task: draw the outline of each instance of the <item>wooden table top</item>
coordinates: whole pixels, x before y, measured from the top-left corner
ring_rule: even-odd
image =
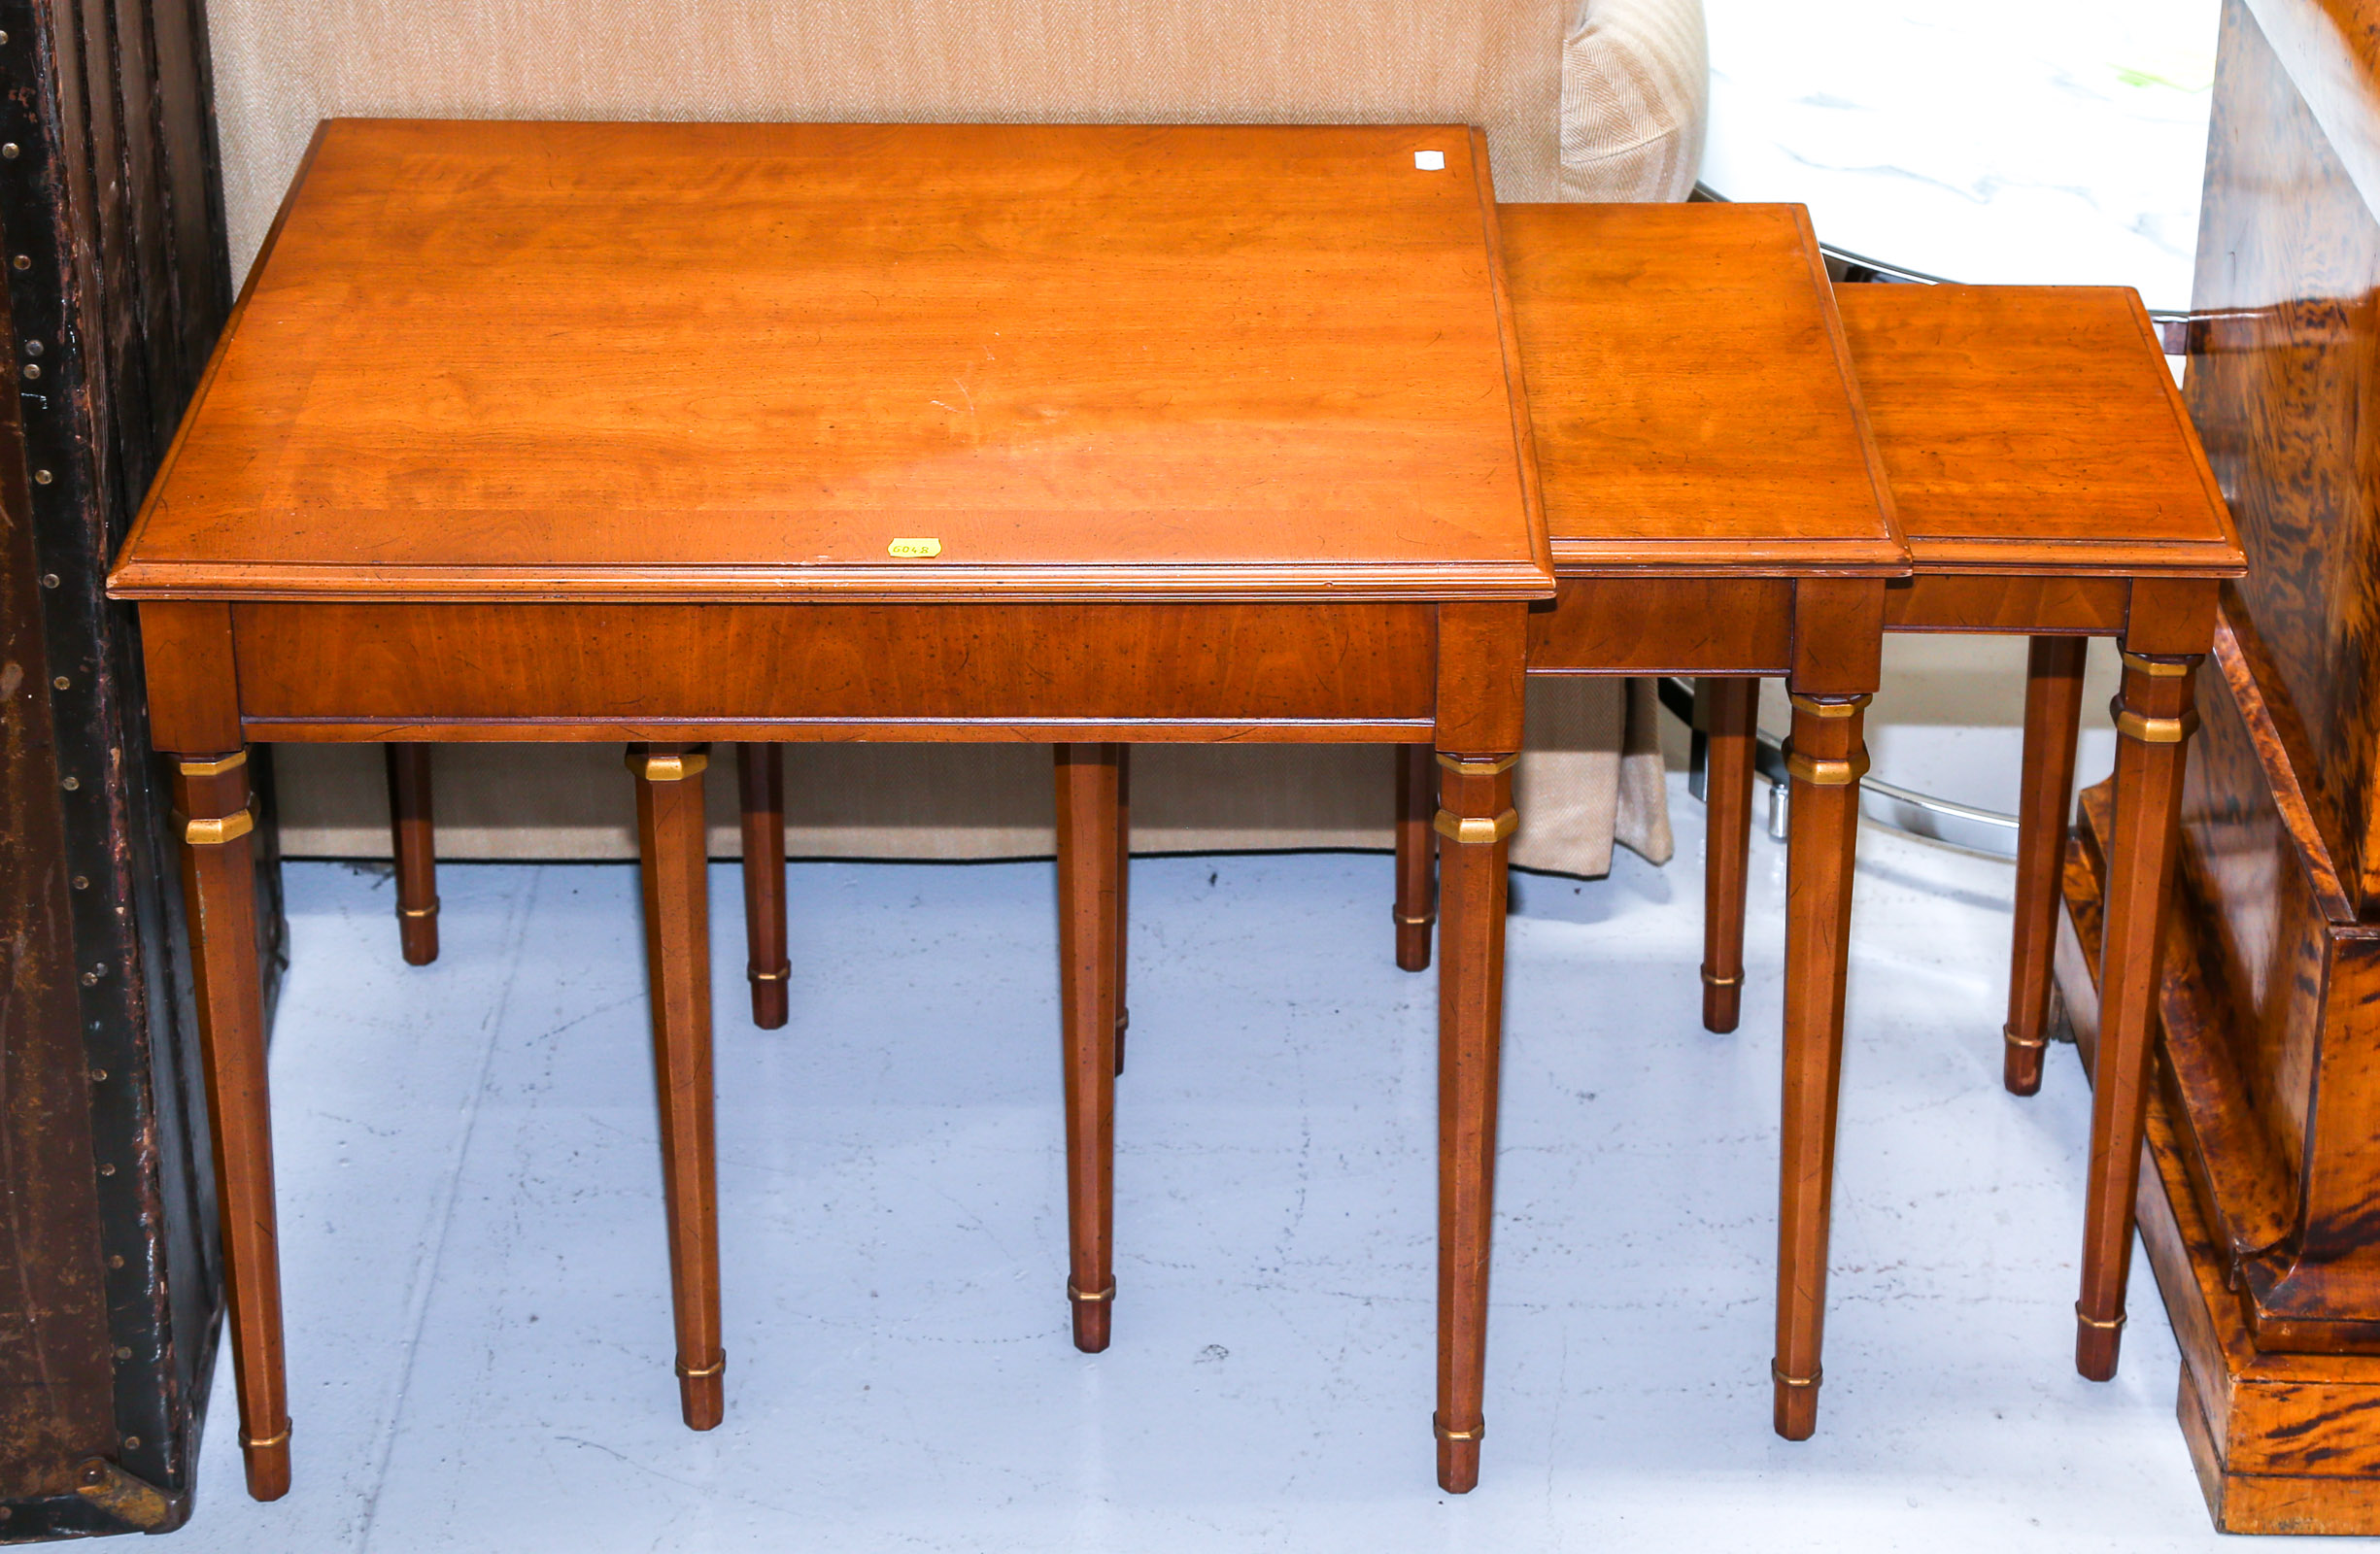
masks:
[[[2237,576],[2245,569],[2237,536],[2136,293],[2125,287],[1968,287],[1870,284],[1838,287],[1837,301],[1905,533],[1920,570],[2048,570],[2123,575]]]
[[[1676,205],[1506,205],[1501,213],[1506,257],[1543,476],[1547,524],[1559,574],[1726,575],[1800,573],[1903,575],[1909,564],[1859,409],[1859,394],[1808,217],[1799,206],[1698,203]]]
[[[1552,592],[1482,143],[1465,127],[1107,127],[337,121],[323,125],[110,583],[116,597],[357,599],[1512,599]],[[898,556],[895,542],[923,539],[938,556]]]

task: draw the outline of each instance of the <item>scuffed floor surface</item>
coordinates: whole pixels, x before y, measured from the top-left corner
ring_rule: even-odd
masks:
[[[1391,965],[1388,860],[1365,855],[1140,861],[1134,875],[1130,1068],[1120,1085],[1116,1342],[1085,1358],[1068,1343],[1050,866],[797,865],[791,874],[795,1022],[762,1033],[746,1018],[736,870],[712,870],[728,1421],[704,1436],[677,1422],[634,871],[611,865],[453,866],[442,874],[444,959],[425,970],[401,965],[386,876],[335,863],[289,867],[294,962],[273,1053],[297,1481],[287,1501],[257,1506],[241,1493],[228,1364],[221,1365],[187,1553],[571,1550],[1446,1550],[2240,1549],[2211,1532],[2173,1414],[2177,1355],[2144,1267],[2120,1381],[2092,1386],[2069,1366],[2088,1099],[2071,1048],[2057,1048],[2043,1095],[2019,1101],[1998,1086],[2009,867],[1869,829],[1862,838],[1824,1402],[1818,1439],[1787,1445],[1768,1428],[1783,850],[1756,839],[1748,1014],[1732,1038],[1698,1029],[1700,807],[1679,796],[1680,861],[1664,872],[1624,856],[1607,883],[1523,877],[1513,934],[1485,1469],[1476,1494],[1446,1498],[1432,1482],[1435,980]]]

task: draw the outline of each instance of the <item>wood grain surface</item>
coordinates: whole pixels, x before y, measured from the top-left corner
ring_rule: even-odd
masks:
[[[409,725],[434,737],[615,739],[645,723],[711,730],[717,738],[894,737],[895,726],[923,729],[911,737],[1033,737],[1045,726],[1173,721],[1182,739],[1239,738],[1245,725],[1275,722],[1275,738],[1425,737],[1440,706],[1433,610],[1410,604],[977,605],[605,604],[303,604],[276,601],[234,604],[245,718],[276,738],[379,738]],[[1469,604],[1445,609],[1505,610],[1517,622],[1523,607]]]
[[[2298,82],[2258,22],[2275,12],[2315,13],[2311,0],[2249,9],[2235,2],[2225,9],[2209,145],[2201,253],[2193,306],[2209,317],[2193,340],[2188,398],[2256,564],[2238,590],[2275,676],[2262,682],[2267,701],[2292,706],[2309,739],[2295,771],[2359,915],[2380,916],[2380,625],[2371,601],[2380,585],[2380,507],[2371,479],[2380,452],[2380,423],[2367,412],[2380,354],[2380,218],[2353,177],[2344,147],[2325,133],[2345,116],[2325,118],[2312,103],[2328,95],[2339,111],[2362,89],[2349,81]],[[2223,910],[2251,913],[2257,902],[2226,893]],[[2356,113],[2366,121],[2380,110],[2380,95],[2369,96]]]
[[[2031,1096],[2040,1090],[2046,1050],[2058,892],[2063,869],[2081,718],[2086,642],[2071,636],[2039,635],[2029,639],[2020,799],[2008,1017],[2004,1027],[2003,1084],[2013,1095]]]
[[[1503,244],[1543,475],[1547,528],[1558,570],[1767,575],[1781,560],[1795,568],[1900,574],[1907,566],[1807,216],[1801,206],[1698,203],[1675,205],[1509,205],[1502,208]]]
[[[1462,126],[1313,127],[530,123],[340,120],[325,124],[239,316],[111,583],[118,596],[712,598],[824,593],[859,598],[1530,597],[1548,591],[1481,149]],[[936,556],[891,555],[900,539],[935,541]]]
[[[1835,296],[1901,524],[1919,572],[1965,568],[2236,577],[2243,567],[2238,540],[2136,294],[2128,288],[1856,285],[1838,287]]]
[[[702,789],[708,751],[685,744],[631,744],[626,760],[634,782],[640,860],[639,871],[676,1352],[682,1417],[690,1430],[712,1430],[723,1420],[724,1399],[711,987]]]

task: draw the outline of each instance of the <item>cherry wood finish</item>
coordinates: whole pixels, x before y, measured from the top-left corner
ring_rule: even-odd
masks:
[[[1507,910],[1509,838],[1515,823],[1510,772],[1517,755],[1468,759],[1440,752],[1440,801],[1433,828],[1443,839],[1440,1087],[1439,1302],[1455,1341],[1442,1341],[1438,1354],[1437,1468],[1440,1484],[1450,1493],[1466,1493],[1478,1483],[1483,1428],[1483,1379],[1500,1069],[1503,966]]]
[[[1786,1439],[1806,1439],[1815,1432],[1820,1366],[1847,975],[1852,875],[1854,862],[1858,779],[1867,765],[1861,732],[1866,696],[1796,696],[1787,757],[1793,820],[1789,835],[1786,949],[1785,988],[1783,1125],[1775,1354],[1771,1364],[1775,1431]]]
[[[1789,566],[1779,564],[1783,576],[1751,578],[1616,574],[1627,579],[1627,588],[1567,575],[1557,581],[1557,608],[1531,614],[1531,661],[1546,666],[1596,665],[1615,673],[1652,674],[1677,672],[1747,675],[1769,672],[1791,659],[1796,596]]]
[[[158,745],[189,757],[240,751],[250,740],[626,739],[637,778],[682,1401],[690,1426],[716,1424],[722,1402],[697,742],[847,738],[1028,739],[1063,745],[1066,1059],[1074,1314],[1086,1348],[1112,1331],[1111,1115],[1122,1010],[1123,740],[1411,742],[1493,764],[1519,749],[1527,606],[1553,590],[1483,148],[1461,127],[1106,129],[956,126],[337,123],[323,127],[110,589],[140,602]],[[1457,1433],[1479,1416],[1502,926],[1493,862],[1455,871],[1445,960],[1444,1234],[1439,1422]],[[232,1328],[249,1435],[285,1426],[268,1173],[226,1174],[224,1217],[252,1235]],[[226,1159],[268,1163],[254,946],[197,915],[199,955],[226,989],[211,1040],[254,1068],[255,1100],[215,1114]],[[262,1478],[286,1483],[286,1436]]]
[[[1117,746],[1116,766],[1116,916],[1119,927],[1116,940],[1114,1073],[1119,1076],[1124,1072],[1126,1037],[1129,1026],[1128,988],[1129,939],[1120,927],[1129,920],[1130,842],[1130,790],[1131,747]]]
[[[1686,206],[1510,206],[1502,225],[1558,583],[1554,604],[1528,612],[1529,673],[1677,673],[1732,678],[1745,723],[1752,676],[1785,675],[1795,695],[1852,710],[1877,689],[1887,587],[1909,564],[1814,236],[1799,207],[1702,204]],[[1797,739],[1816,765],[1798,782],[1787,930],[1786,1083],[1777,1357],[1780,1430],[1804,1436],[1815,1409],[1833,1135],[1833,1079],[1840,1052],[1855,799],[1839,775],[1863,758],[1856,715]],[[1442,1481],[1454,1488],[1477,1470],[1476,1415],[1442,1402]],[[1402,786],[1399,929],[1428,857],[1411,839],[1418,785]],[[1441,848],[1445,935],[1456,928],[1454,890],[1481,891],[1479,852]],[[1442,1394],[1464,1388],[1466,1356],[1443,1352]],[[1448,1301],[1465,1299],[1463,1262],[1443,1259]],[[1492,1053],[1442,1052],[1442,1063],[1484,1067]],[[1718,775],[1744,792],[1747,818],[1750,773]],[[1723,947],[1705,957],[1708,969],[1726,964]],[[1730,998],[1709,1008],[1734,1023]],[[1741,904],[1732,919],[1740,967]],[[1468,1134],[1447,1149],[1479,1147]]]
[[[1522,740],[1526,612],[1518,607],[1475,604],[1445,607],[1441,614],[1439,669],[1442,700],[1470,688],[1465,719],[1441,719],[1438,741],[1440,805],[1432,827],[1443,845],[1440,999],[1439,1345],[1436,1429],[1438,1482],[1450,1493],[1467,1493],[1478,1481],[1480,1448],[1503,999],[1509,838],[1517,826],[1511,776]]]
[[[538,123],[336,120],[324,126],[206,388],[113,583],[119,595],[461,600],[566,591],[574,600],[817,597],[892,600],[1534,596],[1544,577],[1543,539],[1508,519],[1524,502],[1525,411],[1510,388],[1482,148],[1461,127],[1337,128]],[[935,537],[936,557],[888,557],[888,539]]]
[[[1907,558],[1887,504],[1878,498],[1879,470],[1808,216],[1798,205],[1506,206],[1502,230],[1556,569],[1565,578],[1610,571],[1644,577],[1803,575],[1820,566],[1842,574],[1901,575]]]
[[[406,963],[423,966],[435,961],[439,952],[431,747],[417,741],[385,745],[401,952]]]
[[[790,965],[787,944],[783,751],[772,742],[737,746],[742,865],[747,936],[747,977],[750,985],[753,1022],[762,1030],[781,1029],[789,1019]]]
[[[1438,777],[1432,753],[1426,746],[1395,746],[1396,796],[1396,896],[1392,908],[1395,925],[1396,963],[1404,970],[1419,972],[1430,964],[1430,936],[1436,914],[1435,839],[1431,828],[1438,804]]]
[[[2173,862],[2193,667],[2212,643],[2217,582],[2244,565],[2227,516],[2135,295],[2115,289],[1862,286],[1842,287],[1837,299],[1917,573],[1887,608],[1889,629],[2015,632],[2033,637],[2005,1078],[2019,1095],[2038,1087],[2057,895],[2080,712],[2080,635],[2120,634],[2128,664],[2121,713],[2110,934],[2125,950],[2106,984],[2105,1058],[2097,1072],[2077,1332],[2077,1368],[2097,1380],[2112,1376],[2122,1328],[2163,913]],[[1808,1153],[1805,1180],[1786,1179],[1786,1207],[1816,1233],[1789,1242],[1780,1287],[1788,1306],[1823,1288],[1824,1215],[1796,1195],[1826,1192],[1834,1103],[1798,1095],[1795,1075],[1831,1088],[1840,1054],[1814,1049],[1797,1057],[1788,1034],[1788,1132],[1824,1128],[1826,1144]],[[1814,1315],[1792,1332],[1781,1311],[1779,1430],[1808,1434],[1813,1402],[1787,1392],[1816,1386],[1819,1325]],[[1740,936],[1743,888],[1740,829],[1712,842],[1710,922]],[[1797,786],[1792,847],[1798,858],[1805,816]],[[1822,993],[1788,977],[1788,1004]]]
[[[2149,1053],[2187,738],[2197,721],[2191,709],[2192,669],[2212,644],[2217,579],[2240,576],[2245,564],[2231,522],[2137,298],[2130,291],[2076,288],[1848,287],[1839,299],[1918,570],[1898,629],[1966,628],[1963,617],[1933,621],[1923,611],[1930,578],[1989,565],[2042,577],[2120,576],[2130,583],[2122,636],[2127,665],[2120,713],[2111,934],[2126,951],[2104,985],[2103,1061],[2096,1076],[2077,1344],[2077,1369],[2095,1380],[2113,1376],[2124,1313]],[[2040,695],[2028,694],[2026,794],[2034,823],[2062,831],[2080,707],[2071,649],[2035,648]],[[2036,874],[2015,929],[2009,1040],[2011,1089],[2029,1076],[2017,999],[2039,999],[2040,959],[2057,907]],[[2092,630],[2093,619],[2044,617],[2028,624],[2034,636]],[[2040,855],[2053,844],[2021,833],[2020,855]]]
[[[430,611],[401,604],[231,604],[243,640],[240,691],[244,720],[273,739],[382,740],[393,729],[424,729],[442,740],[600,740],[619,728],[641,735],[699,722],[715,740],[842,738],[1056,741],[1059,730],[1099,720],[1129,738],[1207,737],[1302,741],[1427,739],[1437,693],[1430,659],[1412,649],[1435,631],[1429,605],[1324,603],[1294,611],[1244,602],[1158,606],[1096,604],[623,604],[456,603]],[[1305,652],[1311,639],[1332,641],[1333,655]]]
[[[2164,948],[2163,912],[2172,877],[2186,737],[2195,720],[2191,690],[2195,659],[2147,659],[2127,654],[2120,701],[2114,822],[2100,987],[2100,1027],[2093,1075],[2092,1147],[2087,1186],[2082,1295],[2077,1304],[2077,1368],[2091,1380],[2111,1380],[2116,1369],[2131,1247],[2154,1023]]]
[[[703,775],[709,753],[699,744],[630,744],[626,762],[634,777],[643,907],[672,1289],[682,1409],[688,1428],[706,1431],[720,1424],[724,1410],[717,1210]]]
[[[2052,985],[2051,964],[2068,819],[2072,812],[2077,735],[2081,723],[2085,643],[2082,638],[2039,636],[2029,642],[2020,803],[2008,1018],[2004,1030],[2004,1087],[2017,1096],[2036,1095],[2042,1080]]]
[[[1114,1083],[1120,1063],[1115,1051],[1123,951],[1121,747],[1113,744],[1071,743],[1055,746],[1059,878],[1059,922],[1071,1255],[1067,1285],[1076,1348],[1095,1354],[1109,1346],[1115,1286],[1112,1271]]]
[[[1729,1033],[1739,1025],[1743,977],[1744,901],[1752,808],[1758,680],[1745,677],[1708,676],[1698,679],[1696,703],[1705,735],[1706,891],[1703,1022],[1707,1030]]]
[[[174,765],[174,803],[183,833],[182,870],[219,1199],[223,1204],[221,1239],[247,1488],[255,1499],[269,1501],[285,1496],[290,1484],[290,1428],[286,1382],[261,983],[255,956],[253,818],[247,752],[235,745],[210,755],[185,754]]]

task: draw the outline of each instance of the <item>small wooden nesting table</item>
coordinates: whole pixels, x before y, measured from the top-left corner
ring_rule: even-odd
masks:
[[[1076,1343],[1103,1348],[1109,1321],[1116,841],[1080,834],[1113,794],[1118,741],[1411,742],[1451,763],[1447,824],[1479,864],[1449,874],[1441,1044],[1464,1075],[1491,1072],[1501,1006],[1501,887],[1529,603],[1552,592],[1482,140],[1461,126],[1333,128],[520,124],[347,120],[323,126],[109,585],[140,605],[154,744],[174,760],[250,1493],[280,1496],[290,1473],[269,1122],[248,856],[250,741],[632,741],[681,1398],[690,1426],[715,1425],[723,1408],[702,815],[703,740],[857,739],[1060,741],[1058,810],[1080,861],[1060,883],[1071,1277]],[[1494,1090],[1468,1079],[1443,1094],[1444,1258],[1483,1271]],[[1441,1286],[1441,1343],[1476,1389],[1484,1280]],[[1441,1421],[1478,1405],[1442,1388]]]
[[[2196,666],[2212,645],[2220,583],[2246,570],[2236,533],[2137,294],[2125,287],[1942,287],[1883,284],[1841,287],[1836,297],[1913,558],[1914,577],[1887,593],[1886,629],[2030,637],[2005,1078],[2009,1091],[2028,1096],[2041,1084],[2058,896],[2080,722],[2085,641],[2092,635],[2118,638],[2123,654],[2113,813],[2076,1345],[2077,1370],[2097,1381],[2115,1375],[2124,1319],[2156,1009]],[[1709,959],[1740,957],[1749,805],[1710,824]],[[1748,794],[1752,774],[1751,682],[1740,683],[1717,703],[1710,760],[1713,784]],[[1823,1302],[1824,1219],[1788,1276]],[[1811,1083],[1831,1126],[1840,1054],[1814,1053]],[[1831,1170],[1831,1137],[1815,1164]]]

